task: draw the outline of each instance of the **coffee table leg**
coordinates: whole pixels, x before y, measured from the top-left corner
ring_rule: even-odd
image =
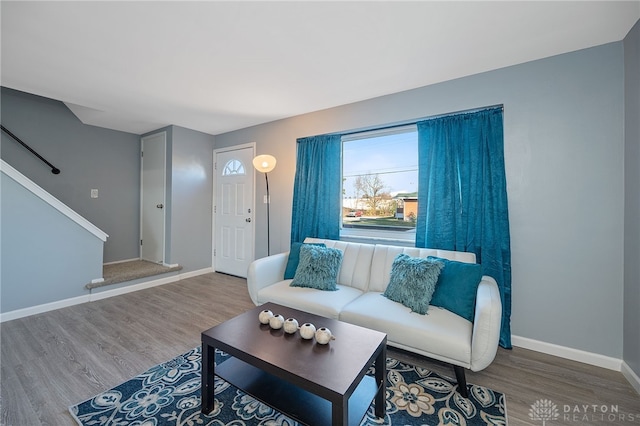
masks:
[[[201,413],[208,414],[214,409],[214,393],[215,385],[214,387],[215,375],[215,348],[203,342],[202,345],[202,358],[201,381]]]
[[[375,415],[379,418],[384,418],[386,413],[386,345],[383,345],[382,349],[376,358],[375,365],[375,377],[376,383],[379,389],[375,399]]]
[[[348,401],[343,398],[341,400],[332,402],[332,426],[341,425],[349,425],[348,408]]]

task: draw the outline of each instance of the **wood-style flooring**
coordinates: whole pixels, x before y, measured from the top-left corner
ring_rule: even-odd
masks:
[[[253,307],[244,279],[213,273],[115,297],[65,308],[3,323],[1,327],[1,373],[0,426],[72,425],[76,424],[66,408],[121,383],[153,366],[199,345],[201,332]],[[467,372],[467,382],[489,387],[506,395],[509,425],[543,425],[542,421],[530,419],[531,405],[541,400],[549,400],[558,407],[560,418],[546,425],[640,424],[640,397],[620,373],[519,348],[508,350],[500,348],[494,364],[480,372]],[[388,355],[452,376],[453,372],[449,366],[389,348]],[[600,413],[603,407],[617,410],[614,416]],[[566,418],[565,406],[571,411]]]

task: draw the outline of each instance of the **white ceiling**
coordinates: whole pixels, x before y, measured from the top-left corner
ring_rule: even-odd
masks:
[[[64,101],[84,123],[140,134],[172,123],[215,135],[240,128],[401,91],[623,39],[640,16],[640,1],[502,2],[363,1],[285,2],[264,1],[182,2],[150,1],[136,2],[1,2],[1,82],[3,86]]]

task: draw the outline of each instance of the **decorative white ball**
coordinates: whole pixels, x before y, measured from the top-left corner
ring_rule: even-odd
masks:
[[[325,327],[321,327],[315,332],[315,336],[317,343],[322,344],[324,344],[323,345],[328,343],[335,338],[329,329]]]
[[[281,315],[273,315],[269,320],[269,324],[272,329],[281,329],[284,323],[284,317]]]
[[[273,314],[272,311],[268,310],[262,310],[259,315],[259,319],[260,323],[265,324],[269,324],[269,321],[272,316],[273,318]]]
[[[294,334],[298,329],[298,323],[296,319],[292,318],[288,318],[284,323],[284,331],[289,334]]]
[[[307,339],[308,340],[313,338],[315,334],[316,330],[315,326],[313,324],[309,323],[304,323],[300,328],[300,334],[303,339]]]

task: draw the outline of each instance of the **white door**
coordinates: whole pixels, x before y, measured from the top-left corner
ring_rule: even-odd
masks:
[[[165,263],[165,198],[166,176],[166,131],[156,134],[144,137],[141,142],[141,186],[141,242],[140,255],[141,259],[157,263]]]
[[[248,266],[253,259],[254,229],[253,217],[254,179],[254,169],[252,165],[252,160],[254,156],[254,146],[239,149],[223,151],[216,151],[214,161],[215,174],[216,178],[214,212],[214,267],[216,271],[246,278]]]

